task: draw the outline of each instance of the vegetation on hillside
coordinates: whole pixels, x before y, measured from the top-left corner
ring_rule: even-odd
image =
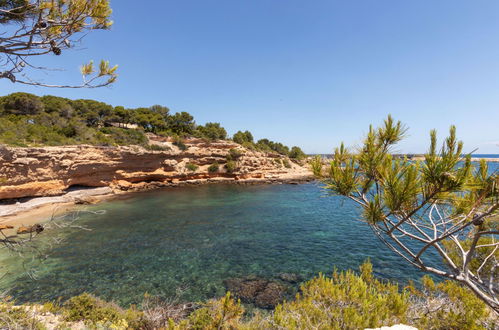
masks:
[[[269,139],[261,139],[256,142],[254,140],[252,133],[248,131],[237,131],[233,136],[233,141],[240,144],[249,149],[264,151],[269,152],[275,152],[289,157],[298,160],[304,159],[306,156],[304,152],[300,148],[296,146],[292,147],[290,152],[290,148],[286,146],[281,143],[268,140]]]
[[[185,145],[182,139],[188,137],[196,137],[212,141],[228,139],[226,130],[218,123],[209,122],[204,125],[197,125],[192,115],[186,112],[171,113],[169,108],[159,105],[154,105],[148,108],[127,109],[121,106],[114,107],[108,104],[92,100],[73,100],[49,95],[40,97],[32,94],[24,93],[14,93],[0,98],[0,143],[16,146],[81,144],[103,145],[147,145],[147,139],[145,133],[150,132],[158,135],[173,137],[176,145],[181,149],[185,149]],[[234,141],[255,150],[275,152],[297,159],[306,157],[299,147],[288,148],[282,144],[263,139],[255,143],[250,132],[236,132],[233,138]]]
[[[452,281],[436,283],[427,276],[423,278],[421,290],[412,285],[401,289],[397,284],[376,279],[373,275],[371,263],[367,262],[360,267],[360,272],[356,273],[350,270],[342,272],[334,271],[331,277],[321,275],[301,285],[300,292],[294,300],[280,304],[271,312],[257,312],[248,315],[238,299],[227,293],[224,297],[196,305],[164,302],[146,295],[143,304],[125,309],[85,293],[72,298],[64,303],[45,303],[39,312],[59,315],[62,328],[71,326],[71,322],[83,321],[90,328],[134,329],[325,329],[360,329],[394,325],[402,323],[424,329],[495,329],[497,318],[487,306],[467,289]],[[42,329],[41,321],[33,319],[29,312],[29,307],[15,308],[6,300],[0,307],[0,327],[14,327]]]

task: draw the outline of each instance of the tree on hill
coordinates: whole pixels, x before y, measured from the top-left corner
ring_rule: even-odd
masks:
[[[125,127],[133,121],[133,115],[134,115],[132,111],[124,108],[123,106],[116,106],[114,109],[113,114],[112,121],[117,123],[121,126]]]
[[[11,94],[0,99],[0,108],[4,114],[23,115],[36,115],[44,109],[44,105],[42,101],[36,96],[32,94],[19,92]]]
[[[210,123],[207,123],[203,126],[199,126],[196,128],[197,134],[199,137],[203,137],[212,140],[222,140],[227,138],[227,133],[225,129],[219,124],[221,123],[214,123],[208,122]]]
[[[68,99],[63,98],[49,95],[47,95],[40,98],[41,101],[44,105],[44,111],[48,113],[57,113],[66,118],[71,118],[74,113],[74,109],[72,105],[72,101]]]
[[[170,111],[167,107],[159,105],[134,109],[126,109],[122,106],[114,107],[106,103],[87,99],[72,100],[56,96],[48,95],[42,97],[27,93],[15,93],[0,97],[0,143],[19,146],[38,145],[60,145],[82,143],[100,145],[120,145],[133,144],[146,145],[144,132],[151,132],[156,134],[178,138],[189,137],[196,137],[211,140],[227,139],[227,133],[220,123],[209,122],[204,125],[197,126],[192,115],[186,112],[176,113],[170,116]],[[254,144],[252,134],[248,131],[240,131],[234,134],[234,141],[253,151],[257,149],[268,152],[276,152],[286,155],[290,152],[287,146],[267,139],[260,140],[258,145]],[[290,155],[299,158],[302,152],[298,147],[294,147]]]
[[[93,127],[97,127],[103,125],[105,121],[109,119],[112,114],[113,110],[112,106],[105,103],[93,100],[77,100],[72,102],[72,106],[78,114],[86,120],[88,126]]]
[[[243,131],[237,131],[233,136],[233,141],[237,143],[242,145],[246,143],[252,143],[254,142],[253,135],[250,133],[252,132],[247,131],[241,132]]]
[[[430,146],[423,161],[409,161],[392,157],[391,152],[394,145],[405,137],[406,128],[399,122],[395,122],[389,115],[382,127],[375,129],[371,127],[361,147],[352,153],[342,145],[336,149],[329,167],[325,172],[320,166],[314,166],[315,174],[320,177],[330,191],[349,198],[359,205],[363,211],[362,219],[370,226],[374,233],[386,246],[399,255],[408,263],[419,269],[457,281],[471,289],[477,296],[499,313],[499,176],[489,171],[487,164],[484,160],[477,166],[471,162],[470,156],[462,157],[463,143],[457,141],[454,127],[450,128],[450,133],[440,150],[437,150],[436,130],[431,132]]]
[[[290,151],[289,153],[289,157],[295,159],[300,160],[306,157],[306,154],[303,152],[301,148],[297,146],[293,146]]]
[[[193,134],[195,129],[195,124],[193,116],[186,112],[180,112],[168,117],[167,125],[167,129],[177,135],[182,136],[188,136]]]
[[[150,109],[151,111],[158,114],[162,116],[165,121],[168,120],[169,114],[170,111],[168,107],[163,106],[159,105],[154,105],[150,107]]]
[[[82,83],[77,85],[49,84],[34,79],[32,73],[36,70],[47,70],[47,68],[33,64],[31,59],[49,55],[59,56],[79,42],[88,33],[94,30],[108,30],[112,24],[110,17],[112,12],[108,0],[76,0],[58,1],[36,0],[0,0],[0,25],[3,31],[0,40],[0,79],[7,79],[14,83],[48,87],[69,88],[92,88],[106,86],[117,80],[117,66],[111,67],[107,61],[101,61],[96,69],[92,61],[82,66],[80,70],[83,78]]]
[[[289,153],[289,148],[281,143],[277,142],[274,142],[267,139],[261,139],[257,141],[257,146],[260,150],[272,152],[273,151],[283,155],[288,155]]]
[[[155,133],[161,130],[166,129],[167,125],[163,116],[159,113],[153,111],[149,108],[138,108],[133,110],[132,121],[143,128],[146,131]]]

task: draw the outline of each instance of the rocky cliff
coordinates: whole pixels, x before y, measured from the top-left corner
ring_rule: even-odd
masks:
[[[228,141],[207,142],[199,139],[192,139],[185,141],[186,150],[182,150],[166,139],[150,136],[155,151],[136,146],[108,147],[100,147],[84,145],[53,147],[24,148],[0,147],[0,199],[9,199],[36,196],[52,196],[62,194],[70,187],[76,186],[99,187],[109,186],[116,191],[137,190],[186,183],[199,183],[217,181],[232,181],[243,182],[305,179],[311,176],[309,170],[280,155],[249,150],[235,143]],[[230,172],[225,165],[229,159],[233,159],[234,170]],[[207,169],[214,164],[219,164],[218,171]]]

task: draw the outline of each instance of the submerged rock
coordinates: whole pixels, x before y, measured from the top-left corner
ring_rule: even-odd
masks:
[[[303,277],[297,274],[291,273],[282,273],[278,275],[278,278],[283,281],[293,284],[299,283],[303,281]]]
[[[269,282],[263,290],[259,292],[255,298],[255,305],[261,308],[272,309],[278,304],[283,301],[285,292],[287,288],[282,285],[275,282]]]
[[[288,288],[285,286],[277,282],[259,278],[253,278],[235,278],[226,280],[225,283],[226,288],[242,301],[246,303],[251,303],[260,308],[268,309],[272,309],[278,304],[283,301]]]

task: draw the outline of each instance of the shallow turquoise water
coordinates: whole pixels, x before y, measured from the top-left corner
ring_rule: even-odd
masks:
[[[144,292],[168,298],[182,287],[181,300],[197,301],[221,295],[226,291],[222,281],[229,278],[253,275],[270,278],[282,273],[297,273],[308,279],[321,272],[330,273],[334,267],[340,269],[357,268],[366,258],[370,257],[378,276],[405,282],[409,279],[421,278],[422,273],[412,268],[381,244],[366,225],[358,221],[359,211],[351,202],[340,197],[326,197],[326,192],[315,183],[299,185],[263,185],[249,186],[227,185],[210,185],[176,188],[137,194],[125,199],[102,203],[89,208],[93,210],[106,210],[102,215],[82,215],[77,222],[93,230],[89,231],[73,229],[51,229],[39,243],[51,255],[42,263],[27,264],[25,268],[36,270],[37,279],[33,280],[25,275],[12,275],[23,273],[19,257],[2,255],[2,262],[12,273],[9,282],[3,281],[3,287],[13,287],[9,293],[20,302],[49,300],[59,297],[65,298],[88,291],[108,300],[114,300],[124,305],[141,302]],[[66,238],[62,243],[49,247],[49,236]]]

